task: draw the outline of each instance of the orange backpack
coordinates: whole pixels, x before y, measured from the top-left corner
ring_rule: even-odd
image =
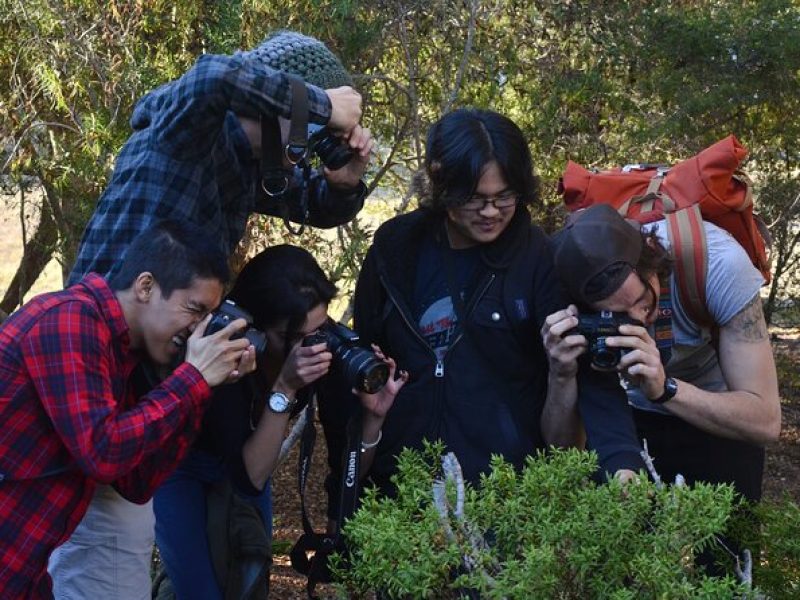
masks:
[[[765,240],[770,238],[763,223],[753,212],[752,183],[738,168],[748,151],[731,135],[690,158],[674,165],[632,164],[606,171],[590,171],[570,160],[558,186],[567,208],[574,211],[599,203],[611,204],[625,217],[644,224],[665,218],[675,261],[675,274],[679,294],[690,317],[699,324],[714,325],[706,310],[705,287],[707,275],[707,246],[703,224],[704,219],[727,230],[745,249],[754,265],[769,283],[771,276]]]

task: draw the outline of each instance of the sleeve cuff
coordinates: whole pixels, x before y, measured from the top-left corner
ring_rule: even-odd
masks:
[[[193,408],[203,409],[211,398],[212,390],[202,375],[194,366],[187,362],[184,362],[175,369],[171,375],[162,382],[162,386],[170,393],[180,398],[182,402],[189,402]]]

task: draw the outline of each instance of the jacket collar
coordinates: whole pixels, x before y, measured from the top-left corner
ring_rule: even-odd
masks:
[[[435,213],[427,209],[421,208],[406,214],[401,215],[384,224],[375,234],[375,244],[385,273],[394,281],[413,281],[419,257],[419,250],[425,238],[440,236],[443,232],[442,222],[445,217],[440,213]],[[506,230],[493,242],[482,245],[480,254],[482,261],[487,268],[503,270],[507,269],[518,250],[529,239],[531,224],[530,214],[526,207],[518,206]]]
[[[129,343],[129,327],[125,319],[120,303],[104,278],[95,273],[88,273],[75,287],[83,288],[84,292],[93,297],[99,310],[110,329],[114,338],[121,339],[127,347]]]

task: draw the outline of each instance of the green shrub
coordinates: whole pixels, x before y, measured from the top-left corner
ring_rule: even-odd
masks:
[[[695,560],[703,550],[727,552],[718,540],[731,523],[732,514],[742,512],[730,486],[705,484],[658,486],[645,478],[625,486],[616,481],[600,486],[591,479],[597,465],[595,454],[573,450],[558,450],[531,458],[520,472],[497,456],[478,487],[460,486],[451,479],[442,484],[442,444],[431,444],[422,452],[406,450],[400,455],[396,498],[379,497],[375,490],[367,490],[361,508],[343,528],[351,552],[347,562],[339,555],[333,561],[341,595],[360,596],[374,590],[389,598],[458,598],[471,594],[486,598],[614,598],[752,598],[764,596],[735,576],[731,561],[730,575],[711,576]],[[781,590],[780,578],[797,571],[797,535],[772,546],[783,557],[771,556],[774,566],[771,575],[757,563],[754,573],[764,573],[768,588]],[[795,505],[782,512],[783,521],[771,520],[756,537],[797,530],[800,518]],[[436,482],[444,491],[441,503],[434,501]],[[747,540],[763,549],[762,538]]]

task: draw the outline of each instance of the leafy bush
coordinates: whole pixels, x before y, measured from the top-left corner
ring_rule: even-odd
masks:
[[[615,481],[601,486],[591,479],[597,467],[595,454],[572,450],[560,450],[530,458],[521,472],[497,456],[493,459],[490,472],[476,489],[442,477],[442,471],[459,467],[451,454],[441,459],[443,445],[429,444],[423,452],[404,450],[399,458],[396,498],[379,497],[375,489],[366,490],[360,511],[343,527],[351,556],[334,558],[334,569],[342,595],[359,596],[374,590],[389,598],[616,598],[699,598],[764,597],[734,573],[732,557],[729,574],[712,576],[696,560],[702,551],[730,553],[719,540],[741,508],[730,486],[705,484],[658,486],[645,478],[625,486]],[[798,571],[798,535],[774,544],[773,566],[755,565],[770,590],[781,590]],[[763,530],[773,537],[799,530],[800,510],[785,503],[776,520],[777,508],[756,515],[769,520]],[[756,532],[752,547],[760,548],[763,541]]]

